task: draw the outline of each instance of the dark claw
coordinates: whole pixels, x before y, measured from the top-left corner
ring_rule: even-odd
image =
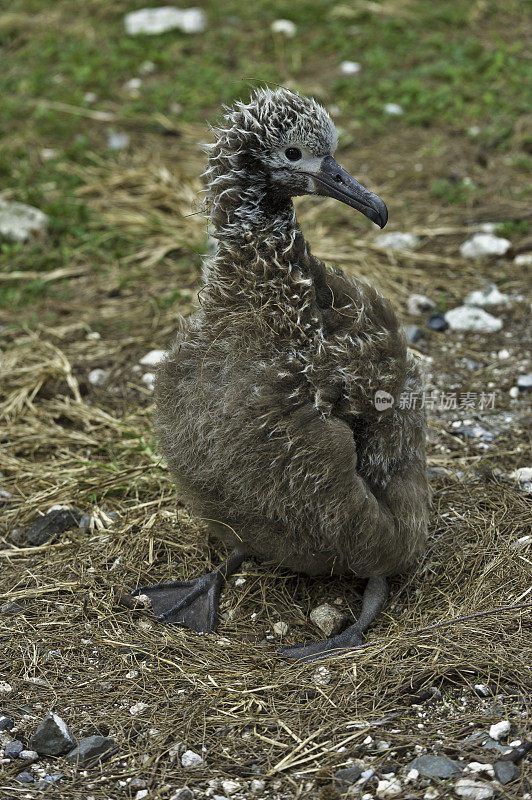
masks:
[[[218,606],[223,577],[219,572],[212,572],[194,580],[186,581],[176,581],[140,587],[134,590],[131,594],[135,596],[146,594],[150,599],[155,617],[158,622],[176,623],[200,632],[210,632],[216,629]]]

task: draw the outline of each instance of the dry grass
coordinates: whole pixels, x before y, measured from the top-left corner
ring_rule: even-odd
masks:
[[[495,380],[498,393],[494,425],[506,412],[514,415],[487,451],[454,436],[448,423],[466,412],[432,413],[429,463],[446,471],[434,479],[434,502],[429,549],[415,573],[393,580],[391,601],[364,648],[328,662],[328,684],[315,681],[316,665],[290,666],[276,657],[272,624],[281,619],[289,624],[288,642],[319,636],[309,621],[309,611],[321,602],[338,600],[344,609],[356,615],[361,586],[345,579],[310,580],[267,565],[244,564],[245,584],[226,589],[219,635],[203,636],[171,626],[156,626],[147,610],[121,606],[121,592],[142,583],[201,574],[223,555],[209,552],[201,524],[187,515],[152,442],[151,395],[132,368],[149,347],[166,345],[175,327],[175,307],[163,309],[148,302],[178,281],[183,293],[179,310],[187,312],[195,300],[197,254],[189,272],[172,275],[172,256],[202,247],[204,220],[195,214],[200,158],[192,135],[180,144],[184,173],[171,172],[164,152],[141,158],[112,173],[101,163],[85,174],[84,194],[112,226],[143,232],[144,250],[128,254],[106,274],[72,278],[76,298],[65,304],[63,325],[5,329],[0,410],[5,424],[0,451],[2,486],[13,494],[2,510],[0,601],[17,606],[0,614],[0,673],[15,689],[2,706],[18,709],[29,703],[34,716],[23,723],[29,736],[46,710],[52,707],[67,720],[76,736],[111,732],[119,747],[112,759],[85,775],[60,762],[53,771],[64,773],[60,797],[128,798],[127,777],[144,777],[152,798],[165,797],[182,784],[205,788],[208,778],[233,776],[244,784],[255,775],[267,778],[267,796],[335,798],[331,774],[355,756],[377,768],[385,760],[404,765],[415,756],[414,745],[474,761],[487,755],[479,746],[463,744],[464,737],[507,714],[514,738],[524,738],[529,718],[525,697],[530,688],[530,546],[517,544],[531,521],[524,494],[505,476],[524,463],[522,400],[512,405],[507,392],[521,368],[520,338],[526,326],[526,311],[520,303],[504,313],[504,331],[489,337],[434,337],[421,355],[430,354],[430,384],[479,391]],[[366,228],[356,247],[352,216],[339,209],[335,222],[327,223],[329,205],[301,202],[301,218],[317,254],[379,284],[399,305],[414,290],[434,295],[442,285],[452,305],[487,278],[496,279],[500,267],[488,263],[480,280],[475,266],[456,257],[457,243],[464,239],[464,221],[456,210],[423,227],[424,211],[418,204],[406,221],[424,237],[421,251],[393,256],[378,250]],[[95,517],[91,531],[69,531],[54,543],[35,548],[11,543],[10,533],[57,503],[74,505]],[[177,742],[205,755],[204,768],[186,772],[168,750]],[[94,366],[112,370],[107,386],[97,390],[86,381]],[[138,280],[115,293],[125,262],[138,271]],[[14,798],[27,792],[12,782],[17,769],[9,764],[2,779]],[[362,743],[368,733],[391,744],[387,754]],[[480,701],[471,688],[478,682],[489,684],[496,696]],[[505,790],[505,798],[519,798],[527,786],[525,778]],[[473,377],[458,364],[467,355],[480,363]],[[510,346],[512,359],[498,363],[489,353]],[[434,685],[443,693],[420,706],[423,690]],[[108,324],[99,340],[89,336],[96,318]],[[393,188],[383,175],[377,182],[382,195]],[[408,787],[411,798],[422,797],[426,788]],[[111,525],[104,510],[117,510],[120,518]],[[508,282],[509,292],[520,289],[518,276]],[[129,710],[139,702],[148,704],[136,715]],[[126,332],[114,324],[119,320],[131,321]]]

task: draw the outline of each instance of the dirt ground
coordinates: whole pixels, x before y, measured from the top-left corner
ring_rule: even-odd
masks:
[[[492,765],[495,755],[482,746],[491,724],[505,718],[512,724],[508,741],[525,740],[530,726],[530,537],[530,503],[511,472],[530,463],[526,429],[527,396],[509,392],[527,368],[527,278],[512,259],[532,246],[520,223],[529,217],[523,177],[508,167],[508,154],[445,130],[436,145],[420,128],[345,146],[338,159],[386,200],[390,211],[389,229],[417,233],[422,242],[416,251],[390,253],[377,247],[374,230],[344,206],[308,198],[297,202],[301,222],[317,256],[379,285],[392,298],[403,321],[424,328],[426,337],[413,346],[425,366],[428,391],[457,393],[457,409],[429,408],[428,458],[434,495],[428,550],[413,572],[392,580],[390,601],[363,648],[318,665],[289,666],[276,655],[276,645],[320,636],[308,613],[321,603],[331,602],[352,616],[358,611],[363,584],[346,579],[308,579],[265,564],[247,563],[225,590],[219,634],[208,636],[154,623],[150,610],[126,605],[122,593],[140,584],[197,575],[218,564],[223,553],[210,549],[200,521],[189,518],[153,441],[152,394],[138,360],[153,348],[167,348],[176,328],[177,313],[189,313],[198,302],[200,256],[191,243],[205,250],[205,220],[196,212],[202,157],[197,144],[206,133],[190,126],[176,138],[139,135],[118,169],[100,163],[85,169],[81,194],[113,227],[142,232],[145,245],[95,274],[81,253],[68,280],[68,295],[52,294],[35,304],[31,321],[23,311],[2,310],[0,488],[12,494],[3,501],[0,535],[0,676],[11,688],[0,695],[0,709],[14,716],[18,738],[28,742],[40,719],[52,708],[66,721],[76,738],[97,734],[113,737],[117,749],[107,761],[79,770],[57,758],[38,762],[45,774],[62,774],[45,792],[64,798],[130,798],[167,799],[186,783],[197,797],[217,796],[334,799],[342,796],[333,774],[354,762],[374,770],[376,776],[349,790],[349,796],[386,796],[376,782],[392,772],[403,782],[399,798],[451,797],[455,780],[405,780],[409,763],[423,752]],[[428,331],[425,317],[409,317],[404,302],[414,291],[430,296],[443,311],[461,304],[467,294],[491,281],[514,300],[492,311],[504,321],[500,332],[485,334]],[[52,542],[33,548],[14,533],[58,503],[92,515],[91,529],[71,529]],[[479,222],[509,223],[512,248],[505,257],[477,261],[460,257],[459,246]],[[469,205],[454,205],[428,196],[434,175],[458,182],[475,171],[475,182],[493,190]],[[499,797],[516,800],[532,790],[525,759],[517,781],[502,787],[488,772],[464,773]],[[0,797],[38,797],[41,789],[15,782],[21,763],[2,764]],[[460,425],[479,424],[494,435],[485,441],[457,433]],[[194,769],[183,767],[180,755],[188,749],[202,755],[202,763]],[[110,371],[106,384],[97,388],[87,378],[95,367]],[[280,620],[289,627],[282,638],[272,628]],[[481,410],[480,395],[494,395]],[[166,302],[175,288],[178,302]]]

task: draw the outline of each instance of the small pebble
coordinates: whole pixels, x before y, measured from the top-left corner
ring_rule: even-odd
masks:
[[[241,784],[236,781],[227,779],[229,780],[222,780],[222,788],[226,795],[230,796],[238,792],[241,788]]]
[[[191,750],[186,750],[181,757],[181,763],[184,768],[193,768],[198,766],[203,763],[203,757]]]
[[[13,719],[8,716],[4,714],[0,714],[0,731],[10,731],[14,727],[14,723]]]
[[[398,116],[403,114],[403,109],[401,105],[394,103],[386,103],[384,106],[384,110],[386,114],[394,116]]]
[[[0,693],[2,693],[7,694],[12,692],[13,691],[13,687],[8,683],[0,680]]]
[[[454,792],[465,800],[489,800],[494,796],[494,791],[492,787],[486,784],[469,779],[459,779],[454,786]]]
[[[89,382],[91,385],[99,387],[104,385],[108,381],[110,373],[106,370],[97,368],[90,371],[88,377]]]
[[[148,704],[140,701],[139,702],[131,706],[129,710],[131,715],[134,716],[141,713],[146,710],[149,706]]]
[[[281,34],[289,38],[295,37],[297,31],[297,27],[291,20],[285,19],[278,19],[273,21],[271,25],[271,31],[274,33]]]
[[[312,677],[313,681],[316,685],[326,685],[330,683],[332,678],[330,671],[324,666],[320,666],[314,673]]]
[[[412,294],[407,301],[407,309],[410,314],[414,315],[418,315],[429,312],[435,308],[436,306],[435,302],[423,295],[419,294]]]
[[[263,792],[266,784],[264,780],[260,779],[252,779],[250,786],[250,791],[254,794],[259,794]]]
[[[168,353],[164,350],[159,350],[155,349],[150,351],[139,360],[139,363],[144,366],[154,366],[160,363]]]
[[[506,239],[498,237],[490,233],[477,233],[472,237],[460,246],[460,252],[463,257],[472,258],[477,258],[485,256],[503,255],[511,248],[511,242]]]
[[[490,738],[499,741],[503,737],[507,736],[510,731],[510,722],[507,720],[503,720],[490,726],[489,733]]]
[[[474,306],[461,306],[448,311],[445,315],[445,320],[451,329],[456,331],[467,332],[471,331],[489,333],[499,331],[502,327],[502,320],[486,312],[482,309]]]
[[[443,332],[448,329],[449,325],[444,316],[440,313],[437,313],[430,316],[427,322],[429,328],[438,332]]]
[[[128,134],[124,132],[111,131],[108,133],[107,144],[108,148],[112,150],[121,150],[127,148],[129,144],[130,138]]]
[[[289,627],[286,623],[282,621],[277,621],[279,622],[274,623],[273,628],[274,633],[280,636],[284,636],[288,633]]]
[[[419,237],[411,233],[399,232],[387,232],[379,234],[375,237],[375,243],[380,246],[388,250],[411,250],[416,248],[419,243]]]
[[[4,749],[4,754],[6,758],[14,759],[18,758],[20,754],[24,748],[22,741],[18,740],[13,740],[6,745]]]
[[[514,259],[514,264],[519,267],[525,267],[532,266],[532,253],[524,253],[517,255]]]
[[[19,754],[19,759],[32,763],[38,761],[39,757],[38,753],[34,750],[23,749]]]
[[[471,292],[465,299],[464,304],[478,307],[504,305],[511,303],[511,299],[509,296],[502,293],[495,284],[491,283],[484,287],[483,289]]]
[[[415,344],[421,339],[425,338],[425,332],[419,327],[415,325],[405,325],[403,329],[405,333],[408,344]]]
[[[194,795],[192,791],[188,786],[184,786],[172,795],[168,800],[194,800]]]
[[[504,785],[516,780],[520,777],[520,768],[510,761],[506,761],[498,760],[493,766],[495,778],[500,783]]]
[[[529,374],[519,376],[517,380],[517,387],[520,392],[527,393],[532,391],[532,373],[527,373]]]
[[[23,771],[16,776],[16,780],[21,783],[34,783],[34,778],[32,774],[27,771]]]
[[[360,63],[351,61],[343,61],[340,66],[340,70],[343,75],[350,76],[357,74],[361,71],[362,68]]]
[[[347,616],[337,608],[328,603],[324,603],[314,609],[310,613],[310,620],[324,633],[326,637],[330,637],[340,632],[347,620]]]

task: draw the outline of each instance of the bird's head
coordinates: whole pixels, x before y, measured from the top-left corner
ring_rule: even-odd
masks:
[[[314,100],[282,88],[273,91],[267,88],[257,89],[249,103],[239,103],[232,109],[227,109],[226,126],[215,131],[217,141],[212,147],[219,167],[213,170],[215,180],[225,170],[241,178],[243,183],[255,182],[266,188],[271,197],[281,200],[300,195],[311,194],[332,197],[358,210],[382,228],[386,225],[388,215],[384,202],[375,194],[364,187],[333,159],[338,137],[329,114]]]

